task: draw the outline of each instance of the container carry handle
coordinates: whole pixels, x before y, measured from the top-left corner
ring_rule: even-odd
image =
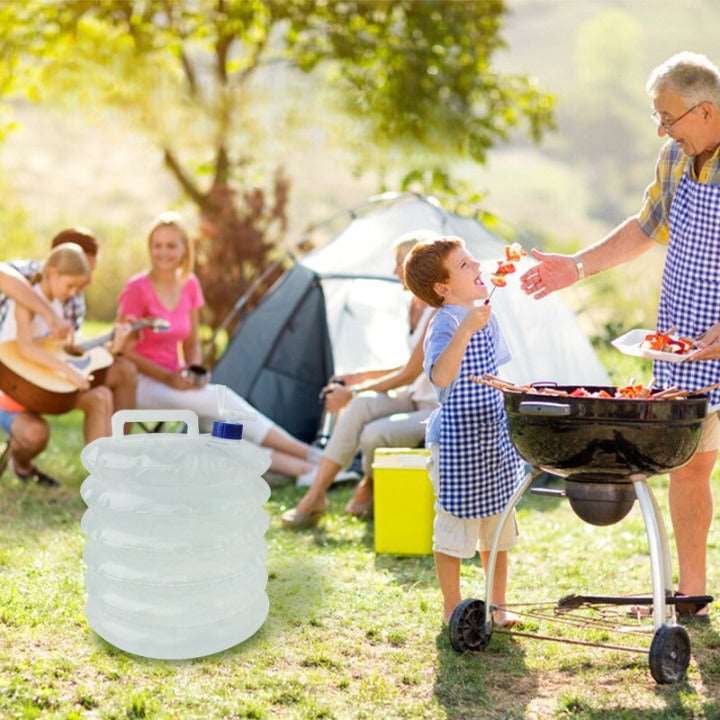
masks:
[[[149,421],[160,422],[164,421],[183,422],[186,426],[188,435],[199,435],[198,417],[196,413],[190,410],[142,410],[121,410],[114,413],[112,417],[112,437],[119,437],[124,435],[124,425],[127,423],[139,423]]]

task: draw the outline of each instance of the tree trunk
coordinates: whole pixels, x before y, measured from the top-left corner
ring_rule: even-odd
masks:
[[[279,168],[274,177],[271,202],[263,189],[251,188],[240,195],[229,184],[216,182],[204,197],[200,207],[201,224],[197,247],[196,272],[203,288],[207,311],[207,322],[216,329],[232,309],[238,298],[272,261],[270,254],[277,248],[287,229],[287,208],[289,181]],[[277,276],[273,276],[253,295],[255,304]]]

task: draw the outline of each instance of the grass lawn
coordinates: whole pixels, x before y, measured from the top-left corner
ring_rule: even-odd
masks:
[[[720,616],[714,612],[711,629],[690,630],[694,657],[686,684],[661,688],[651,680],[645,656],[494,634],[487,651],[474,655],[457,655],[450,647],[440,621],[441,607],[431,559],[376,556],[372,549],[373,525],[342,514],[350,489],[332,490],[330,513],[315,532],[289,533],[279,529],[278,515],[301,496],[292,486],[275,490],[268,507],[273,519],[268,535],[271,609],[267,622],[255,637],[231,651],[196,661],[170,663],[145,660],[115,650],[89,630],[84,615],[81,518],[84,506],[77,491],[85,475],[77,457],[82,446],[77,413],[53,420],[53,440],[40,463],[60,477],[65,487],[55,491],[23,486],[7,472],[0,481],[0,716],[7,718],[433,718],[720,718]],[[641,516],[637,505],[625,521],[609,528],[595,528],[578,521],[564,501],[531,496],[524,498],[519,513],[522,542],[511,555],[511,602],[554,600],[569,592],[650,592],[650,570]],[[709,545],[710,589],[720,588],[720,522],[715,522]],[[464,593],[480,597],[483,583],[477,563],[467,562],[463,569]],[[588,633],[551,625],[542,631],[580,639]],[[665,477],[652,482],[667,517]],[[648,644],[650,638],[613,639],[621,644]],[[648,367],[628,366],[640,381]]]

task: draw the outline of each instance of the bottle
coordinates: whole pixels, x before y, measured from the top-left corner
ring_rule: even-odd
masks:
[[[264,623],[268,610],[265,533],[270,521],[263,507],[271,492],[261,476],[270,465],[269,452],[242,440],[242,425],[236,422],[215,421],[211,435],[198,434],[198,417],[191,411],[157,411],[137,410],[114,413],[112,436],[94,441],[83,450],[81,460],[90,473],[80,489],[88,508],[80,524],[86,536],[84,553],[87,597],[86,614],[90,626],[103,638],[122,650],[149,658],[178,660],[200,657],[227,649],[252,636]],[[124,423],[163,420],[183,421],[187,426],[187,434],[165,433],[123,435]]]

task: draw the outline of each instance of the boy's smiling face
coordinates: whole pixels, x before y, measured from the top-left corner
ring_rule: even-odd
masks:
[[[472,307],[475,300],[482,299],[488,297],[488,291],[482,280],[480,272],[480,263],[468,253],[464,247],[459,247],[452,250],[445,259],[445,267],[448,272],[448,279],[443,283],[435,283],[435,291],[444,298],[444,304],[455,304],[468,307]]]

